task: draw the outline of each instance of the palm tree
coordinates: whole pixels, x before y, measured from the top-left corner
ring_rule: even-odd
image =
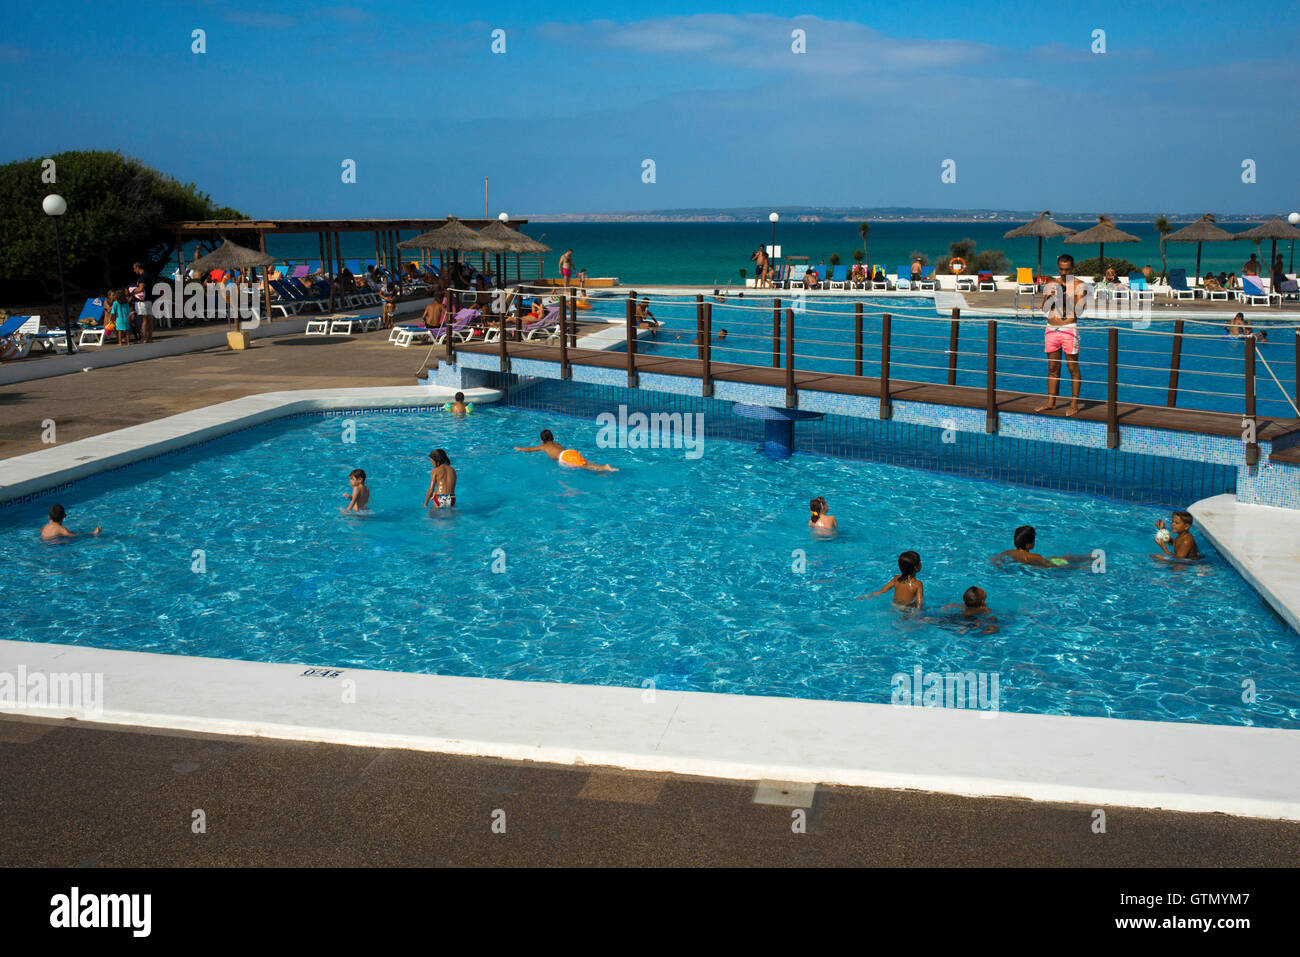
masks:
[[[863,245],[863,252],[864,260],[869,262],[866,239],[870,231],[870,224],[864,221],[859,223],[859,230]]]
[[[1162,262],[1162,267],[1160,277],[1162,283],[1166,281],[1167,270],[1166,247],[1166,236],[1172,231],[1172,227],[1166,216],[1162,215],[1155,220],[1154,225],[1155,230],[1160,234],[1160,251]]]

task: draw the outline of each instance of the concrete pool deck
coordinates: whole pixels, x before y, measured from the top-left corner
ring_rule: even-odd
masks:
[[[1300,533],[1300,510],[1239,503],[1233,495],[1224,494],[1199,501],[1188,507],[1195,521],[1193,532],[1202,531],[1233,568],[1247,580],[1294,630],[1300,631]]]

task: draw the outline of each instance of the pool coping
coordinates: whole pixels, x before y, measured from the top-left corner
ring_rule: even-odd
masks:
[[[746,780],[777,780],[1024,799],[1300,820],[1300,730],[1011,713],[373,671],[321,664],[273,664],[5,640],[0,641],[0,672],[103,675],[102,709],[84,707],[0,708],[2,712],[189,731],[423,751]]]
[[[1300,510],[1264,505],[1241,503],[1232,494],[1223,494],[1200,500],[1188,507],[1194,518],[1193,534],[1200,530],[1233,568],[1247,580],[1294,630],[1300,633],[1300,553],[1293,544],[1300,540]]]
[[[876,704],[386,672],[332,666],[263,663],[0,640],[0,671],[102,673],[110,709],[21,709],[0,705],[0,711],[193,731],[444,752],[566,764],[589,764],[747,780],[768,779],[1127,806],[1300,820],[1300,730],[960,710]],[[1,461],[0,497],[32,495],[95,473],[299,412],[429,406],[455,393],[453,388],[422,386],[261,393]],[[1207,534],[1246,578],[1267,594],[1251,561],[1235,558],[1230,534],[1213,532],[1209,498],[1193,507]],[[1268,511],[1273,542],[1294,541],[1277,532],[1272,513],[1290,511],[1259,506],[1235,507]],[[495,389],[466,389],[467,397],[487,403],[501,397]],[[355,681],[356,702],[348,705],[338,690]],[[335,677],[303,676],[310,666],[339,672]]]

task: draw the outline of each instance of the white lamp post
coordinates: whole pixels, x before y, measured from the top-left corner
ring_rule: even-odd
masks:
[[[1288,217],[1288,222],[1293,226],[1300,225],[1300,212],[1291,212]],[[1294,263],[1294,238],[1291,242],[1290,259],[1290,269],[1293,274],[1295,270]]]
[[[56,253],[59,273],[61,300],[67,349],[68,353],[72,354],[77,350],[73,339],[66,299],[66,291],[61,250],[61,239],[59,227],[59,218],[66,213],[67,207],[66,199],[57,194],[50,194],[45,197],[42,204],[43,212],[53,219],[55,228],[56,246]]]

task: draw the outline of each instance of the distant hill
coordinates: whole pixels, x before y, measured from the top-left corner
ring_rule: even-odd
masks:
[[[607,212],[565,213],[533,213],[523,217],[532,222],[767,222],[769,213],[775,209],[783,222],[849,222],[868,221],[962,222],[967,221],[1024,222],[1037,216],[1040,210],[957,209],[901,207],[858,208],[854,207],[742,207],[738,208],[694,208]],[[1201,216],[1204,210],[1190,213],[1163,213],[1152,212],[1118,213],[1107,211],[1053,212],[1053,218],[1059,221],[1093,221],[1102,212],[1118,222],[1149,222],[1162,214],[1174,221],[1193,221]],[[1218,222],[1250,222],[1267,220],[1273,214],[1215,214]]]

